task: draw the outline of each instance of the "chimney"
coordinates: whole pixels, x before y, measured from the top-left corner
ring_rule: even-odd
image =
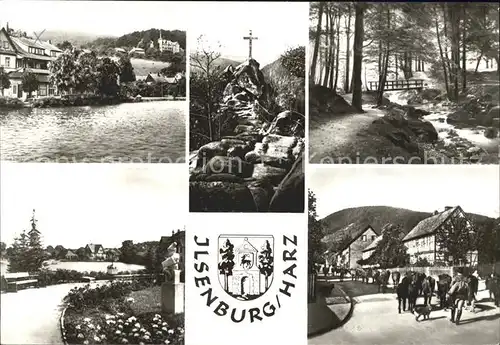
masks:
[[[49,44],[52,44],[52,40],[50,38],[48,41]]]

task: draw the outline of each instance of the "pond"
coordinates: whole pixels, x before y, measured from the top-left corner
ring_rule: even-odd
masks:
[[[12,110],[0,109],[0,148],[1,159],[22,162],[73,162],[80,163],[85,162],[162,163],[185,163],[186,101],[155,101],[154,102],[126,103],[117,105],[52,108],[27,108]]]
[[[74,261],[54,261],[50,260],[52,261],[46,262],[49,266],[45,266],[50,270],[64,269],[71,270],[75,270],[81,272],[89,272],[93,271],[98,272],[107,272],[107,266],[111,264],[111,262],[96,262]],[[143,269],[146,267],[139,265],[131,264],[127,264],[119,262],[114,262],[113,264],[117,269],[119,271],[138,271]]]

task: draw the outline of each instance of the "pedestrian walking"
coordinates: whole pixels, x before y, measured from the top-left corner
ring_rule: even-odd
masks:
[[[468,278],[469,291],[468,300],[468,304],[470,307],[470,312],[471,310],[474,314],[475,312],[475,302],[477,302],[476,295],[478,291],[478,283],[479,283],[478,279],[474,274],[470,274]]]
[[[460,273],[458,273],[454,280],[455,282],[448,291],[448,295],[452,301],[451,316],[450,321],[458,325],[461,317],[465,302],[468,300],[469,294],[469,286],[464,276]]]

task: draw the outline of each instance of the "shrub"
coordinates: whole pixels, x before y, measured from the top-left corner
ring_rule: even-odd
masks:
[[[491,127],[490,127],[485,130],[484,135],[487,138],[492,139],[497,137],[499,132],[497,128]]]
[[[24,102],[19,99],[0,96],[0,108],[16,109],[23,108],[24,106]]]
[[[297,77],[301,78],[305,78],[305,47],[301,46],[301,47],[292,48],[286,51],[281,57],[283,66],[292,74]]]

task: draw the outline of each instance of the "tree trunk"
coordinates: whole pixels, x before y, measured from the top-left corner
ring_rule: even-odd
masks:
[[[474,73],[477,73],[478,71],[479,65],[481,60],[483,56],[483,51],[481,51],[480,54],[479,58],[478,58]]]
[[[363,53],[364,27],[364,4],[356,2],[355,5],[355,23],[354,46],[353,78],[353,83],[352,106],[359,111],[362,111],[362,87],[361,76]]]
[[[331,26],[330,21],[330,11],[331,10],[327,9],[326,16],[326,31],[325,40],[327,52],[326,55],[327,57],[325,67],[325,73],[322,85],[325,87],[329,86],[328,85],[328,78],[330,74],[331,55],[331,51],[330,30]]]
[[[339,14],[337,25],[337,29],[336,54],[335,74],[335,79],[334,83],[333,90],[337,90],[338,81],[339,69],[339,65],[340,45],[340,16]]]
[[[467,84],[466,81],[466,9],[465,4],[466,3],[462,4],[463,27],[462,38],[462,64],[463,68],[462,73],[462,90],[465,94]]]
[[[452,42],[451,41],[452,47],[453,73],[453,79],[454,89],[453,96],[455,101],[458,101],[459,91],[459,80],[458,76],[460,61],[460,56],[459,51],[460,41],[459,20],[457,4],[450,4],[451,6],[449,7],[450,11],[451,26]]]
[[[331,20],[330,41],[331,51],[330,72],[328,87],[333,90],[334,79],[335,65],[335,57],[336,45],[335,34],[336,36],[335,23],[336,15],[332,15]]]
[[[398,55],[396,52],[395,57],[395,78],[396,80],[400,79],[398,77]]]
[[[348,3],[348,20],[346,30],[346,56],[345,75],[344,90],[347,94],[350,90],[349,76],[350,70],[349,72],[350,66],[350,37],[351,15],[351,3]]]
[[[383,95],[385,88],[385,83],[387,79],[387,74],[389,62],[390,52],[390,42],[391,41],[387,40],[385,51],[385,59],[383,68],[381,81],[379,87],[379,91],[377,97],[377,106],[381,106],[383,103]],[[391,26],[390,23],[391,18],[390,13],[390,9],[387,9],[387,28],[390,33]]]
[[[310,74],[310,79],[313,83],[315,82],[315,78],[317,62],[320,43],[321,39],[321,35],[322,27],[321,28],[323,14],[323,10],[324,2],[319,2],[319,14],[318,23],[316,28],[316,32],[314,49],[313,53],[311,69]]]
[[[448,81],[448,77],[447,68],[443,52],[440,36],[438,20],[436,15],[435,21],[435,25],[437,40],[441,59],[444,77],[446,90],[447,95],[448,99],[450,97],[450,93]]]
[[[413,76],[413,55],[411,51],[409,53],[409,77],[405,79],[407,79],[412,78]]]

